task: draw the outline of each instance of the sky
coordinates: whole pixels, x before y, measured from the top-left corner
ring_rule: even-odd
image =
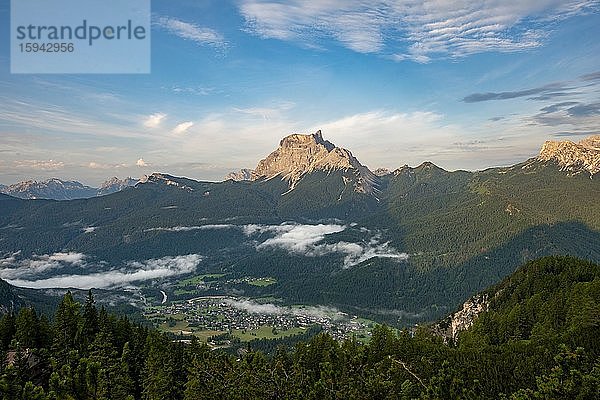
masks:
[[[312,133],[321,128],[324,137],[338,146],[348,148],[365,166],[393,168],[430,161],[444,168],[474,170],[517,163],[536,155],[545,140],[579,140],[600,130],[600,0],[403,0],[391,1],[315,0],[261,1],[152,0],[151,74],[10,74],[10,2],[0,1],[0,183],[9,184],[22,180],[58,177],[96,186],[109,177],[139,177],[156,171],[195,179],[219,181],[230,171],[253,167],[276,147],[282,137],[292,133]]]

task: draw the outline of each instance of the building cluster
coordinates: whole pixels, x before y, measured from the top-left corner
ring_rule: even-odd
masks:
[[[257,303],[255,308],[252,303],[228,296],[207,296],[170,304],[169,306],[161,307],[152,311],[154,315],[158,314],[165,318],[176,315],[183,316],[189,327],[188,330],[201,331],[229,332],[236,331],[254,331],[266,326],[271,327],[274,332],[283,332],[295,328],[306,328],[317,325],[337,339],[341,340],[347,338],[360,331],[364,331],[368,328],[364,322],[353,316],[338,312],[328,316],[327,313],[306,311],[302,308],[276,307],[262,306]]]

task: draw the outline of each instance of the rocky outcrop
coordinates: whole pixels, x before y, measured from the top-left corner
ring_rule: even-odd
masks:
[[[231,172],[225,176],[225,180],[242,181],[247,181],[252,180],[252,170],[244,168],[236,172]]]
[[[194,192],[194,188],[186,184],[186,179],[182,178],[174,177],[170,175],[159,173],[153,173],[149,175],[145,175],[139,180],[139,184],[150,184],[165,185],[170,187],[177,188],[190,192]]]
[[[124,179],[120,179],[116,177],[112,177],[114,178],[109,179],[102,184],[98,189],[97,194],[99,196],[114,193],[122,190],[126,188],[134,185],[140,181],[129,177]]]
[[[553,160],[557,162],[561,169],[573,175],[586,172],[592,177],[600,171],[600,135],[596,135],[587,138],[577,143],[569,141],[545,141],[537,158],[540,161],[548,161]]]
[[[329,172],[336,171],[350,171],[354,173],[354,191],[361,193],[374,194],[378,178],[366,167],[362,165],[348,150],[338,147],[323,138],[320,130],[313,134],[292,134],[282,139],[278,148],[258,163],[257,167],[252,172],[251,180],[268,179],[279,176],[288,182],[291,191],[304,175],[317,171]]]
[[[373,171],[373,174],[379,177],[385,176],[391,174],[391,171],[387,168],[378,168]]]
[[[460,333],[470,328],[478,316],[483,312],[487,311],[489,306],[489,299],[487,294],[480,294],[472,297],[463,304],[461,309],[442,320],[433,326],[434,332],[442,337],[445,342],[452,341],[456,341]]]

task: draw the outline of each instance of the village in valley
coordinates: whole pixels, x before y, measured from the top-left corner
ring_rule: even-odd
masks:
[[[297,305],[293,306],[281,306],[268,303],[260,303],[250,299],[223,295],[218,296],[205,296],[175,301],[169,304],[148,307],[143,315],[160,329],[178,336],[184,340],[189,340],[194,336],[212,346],[228,345],[231,341],[246,342],[256,339],[274,339],[303,334],[312,327],[319,327],[337,340],[341,340],[353,337],[359,340],[368,340],[373,322],[330,308]]]

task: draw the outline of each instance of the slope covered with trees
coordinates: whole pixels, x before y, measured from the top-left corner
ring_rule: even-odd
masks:
[[[529,263],[487,293],[492,298],[488,312],[481,315],[470,330],[460,335],[457,345],[446,345],[426,327],[397,333],[386,327],[377,327],[367,345],[351,340],[340,343],[322,333],[288,351],[282,348],[269,355],[250,350],[234,355],[212,350],[195,341],[185,345],[165,335],[96,309],[91,293],[84,305],[77,304],[69,292],[65,295],[51,321],[29,308],[22,308],[17,315],[6,313],[0,321],[0,340],[5,356],[0,379],[0,395],[5,399],[215,399],[329,399],[344,398],[367,399],[498,399],[597,399],[600,394],[600,325],[598,319],[600,303],[600,266],[569,257],[548,257]]]

